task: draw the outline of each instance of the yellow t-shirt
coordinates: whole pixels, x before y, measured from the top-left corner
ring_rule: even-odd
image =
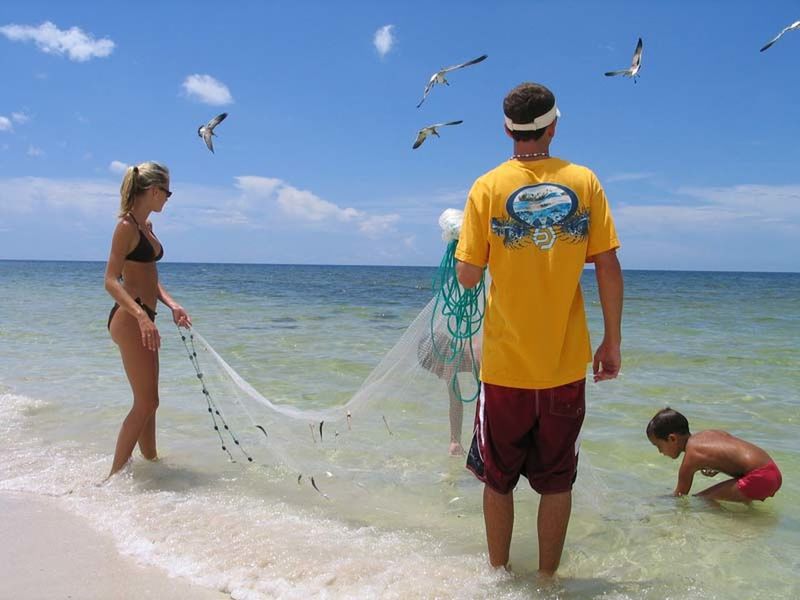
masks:
[[[526,389],[541,389],[559,386],[585,377],[587,363],[593,360],[580,283],[584,262],[591,262],[593,256],[620,247],[605,194],[595,174],[587,168],[554,158],[536,161],[507,161],[476,180],[467,199],[459,241],[455,255],[457,260],[481,267],[488,265],[492,280],[485,314],[481,380],[493,384]]]

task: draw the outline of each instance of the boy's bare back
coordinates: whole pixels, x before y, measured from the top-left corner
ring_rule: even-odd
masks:
[[[763,449],[722,430],[705,430],[692,435],[687,440],[681,470],[689,469],[693,472],[701,470],[709,470],[721,472],[735,478],[743,477],[747,473],[765,465],[770,462],[771,458]]]

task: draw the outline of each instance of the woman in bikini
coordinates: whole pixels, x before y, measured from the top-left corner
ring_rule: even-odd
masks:
[[[112,339],[119,348],[124,368],[133,392],[133,406],[123,422],[117,440],[114,459],[109,476],[115,474],[128,462],[137,443],[143,456],[150,460],[157,460],[155,414],[159,404],[158,381],[160,336],[155,324],[156,306],[158,300],[171,309],[174,322],[179,326],[188,327],[192,324],[189,315],[166,291],[159,283],[156,262],[163,257],[163,247],[154,234],[148,218],[151,212],[161,212],[171,194],[168,169],[154,162],[146,162],[137,166],[129,167],[122,182],[119,221],[113,234],[112,245],[105,275],[105,288],[116,302],[108,318],[108,328]]]

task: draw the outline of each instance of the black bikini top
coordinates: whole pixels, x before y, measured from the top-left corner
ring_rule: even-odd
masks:
[[[163,256],[164,252],[162,244],[160,252],[156,257],[153,246],[141,229],[141,227],[131,213],[127,214],[137,226],[139,230],[139,240],[137,246],[126,256],[126,260],[145,263],[150,262],[158,262]]]

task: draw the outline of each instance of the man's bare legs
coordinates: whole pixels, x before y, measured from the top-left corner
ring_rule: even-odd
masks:
[[[537,523],[539,547],[539,571],[541,575],[552,576],[559,566],[571,512],[571,492],[541,495]],[[513,528],[514,516],[513,491],[503,495],[486,485],[484,486],[483,507],[490,564],[494,567],[507,566]]]
[[[513,490],[506,494],[502,494],[494,490],[489,485],[484,485],[483,508],[490,564],[494,567],[505,567],[509,559],[509,552],[514,520]]]
[[[539,553],[539,574],[552,576],[559,566],[571,512],[571,491],[553,494],[541,494],[537,520]]]

